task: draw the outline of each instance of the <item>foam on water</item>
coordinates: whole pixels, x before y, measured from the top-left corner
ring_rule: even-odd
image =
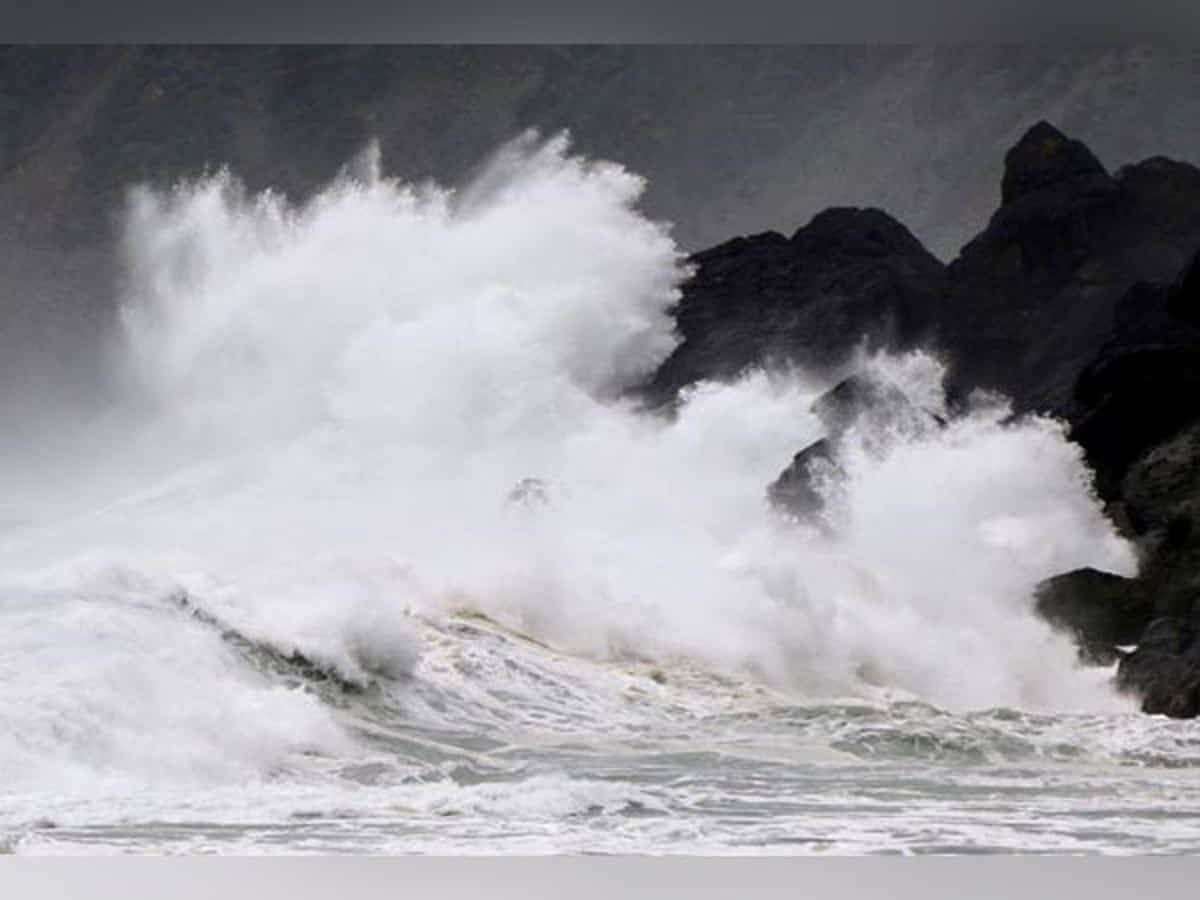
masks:
[[[270,194],[247,196],[230,173],[132,197],[126,240],[129,297],[114,354],[124,388],[120,441],[79,468],[93,498],[104,485],[139,485],[4,536],[0,758],[33,781],[60,778],[63,763],[93,772],[231,778],[272,772],[299,753],[346,754],[347,731],[309,694],[273,685],[203,625],[164,609],[164,598],[180,594],[250,641],[314,660],[360,682],[437,680],[420,633],[458,611],[474,610],[588,664],[691,667],[763,684],[790,697],[914,697],[948,708],[1123,709],[1101,672],[1078,670],[1072,647],[1031,615],[1031,589],[1043,577],[1083,565],[1130,572],[1134,558],[1101,514],[1079,452],[1051,420],[1007,421],[1003,408],[983,402],[940,428],[846,435],[840,461],[846,477],[827,483],[828,530],[790,521],[768,507],[764,489],[797,450],[822,434],[809,405],[828,386],[798,373],[749,372],[733,383],[698,385],[672,420],[645,414],[624,397],[674,346],[670,311],[687,268],[667,229],[638,214],[641,180],[618,166],[572,156],[565,138],[526,137],[503,150],[475,183],[458,192],[383,178],[371,152],[304,206]],[[929,409],[947,415],[937,360],[919,354],[862,363]],[[82,484],[45,484],[43,509],[65,509]]]

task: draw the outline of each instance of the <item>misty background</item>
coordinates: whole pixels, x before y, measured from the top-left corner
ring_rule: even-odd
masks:
[[[372,137],[381,140],[384,170],[408,180],[457,184],[499,145],[526,129],[569,129],[580,153],[622,163],[649,180],[643,206],[652,217],[671,221],[680,246],[694,251],[737,235],[776,229],[788,234],[828,205],[880,206],[899,218],[937,255],[947,260],[985,224],[997,203],[1004,153],[1035,120],[1047,119],[1088,144],[1110,169],[1157,154],[1200,163],[1200,53],[1171,50],[984,47],[523,46],[19,47],[0,50],[0,394],[23,409],[74,398],[85,403],[101,380],[103,340],[120,296],[120,223],[129,186],[144,181],[160,186],[227,164],[253,191],[270,187],[302,200],[327,181]]]

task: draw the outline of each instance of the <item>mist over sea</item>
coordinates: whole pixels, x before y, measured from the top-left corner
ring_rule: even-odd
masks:
[[[528,134],[499,149],[472,179],[451,187],[385,176],[373,145],[307,203],[245,189],[233,171],[134,192],[123,222],[121,317],[103,341],[108,402],[89,411],[44,409],[28,430],[16,429],[0,475],[0,843],[8,852],[863,853],[1031,851],[1140,853],[1200,850],[1200,725],[1143,715],[1112,687],[1112,668],[1080,667],[1075,646],[1032,612],[1039,581],[1082,565],[1132,575],[1138,563],[1097,502],[1081,451],[1049,417],[1012,417],[1003,397],[977,396],[962,409],[947,404],[944,365],[931,353],[862,354],[857,365],[915,400],[944,426],[860,423],[842,439],[838,468],[817,484],[827,508],[821,524],[785,516],[769,505],[765,486],[824,428],[810,406],[835,380],[800,370],[761,370],[689,389],[674,416],[642,410],[633,392],[676,345],[672,310],[689,269],[669,227],[640,211],[645,181],[619,164],[581,157],[565,136]]]

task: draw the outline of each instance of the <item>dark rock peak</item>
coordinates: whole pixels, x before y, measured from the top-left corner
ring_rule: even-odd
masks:
[[[1160,155],[1151,157],[1136,163],[1126,165],[1119,168],[1115,177],[1118,182],[1127,187],[1135,188],[1143,184],[1151,184],[1174,183],[1178,185],[1194,187],[1200,184],[1200,169],[1191,164]]]
[[[807,254],[823,253],[864,257],[895,255],[911,255],[918,258],[927,257],[931,264],[940,268],[941,264],[904,225],[885,211],[875,208],[837,207],[828,209],[818,214],[806,225],[797,230],[791,239],[798,251]]]
[[[640,392],[646,405],[657,409],[674,403],[682,389],[701,380],[732,378],[755,366],[798,365],[811,372],[835,374],[859,349],[907,349],[929,337],[933,313],[945,288],[945,266],[893,217],[877,209],[835,208],[819,214],[789,239],[773,231],[735,239],[690,257],[693,273],[684,286],[674,313],[681,342]]]
[[[701,265],[718,264],[723,260],[745,257],[749,254],[801,259],[809,266],[834,265],[847,258],[867,260],[886,256],[907,257],[932,269],[941,270],[945,265],[929,252],[908,228],[888,213],[878,208],[834,207],[820,212],[788,238],[776,231],[768,231],[734,238],[691,255],[690,262]]]
[[[1005,157],[1005,170],[1002,183],[1002,203],[1008,206],[1031,194],[1059,185],[1110,179],[1107,171],[1090,150],[1080,141],[1069,138],[1049,123],[1040,121],[1027,131]]]
[[[748,251],[760,251],[774,249],[782,251],[790,251],[790,244],[787,237],[775,231],[767,231],[746,236],[738,236],[691,255],[690,261],[694,263],[703,263],[731,256],[739,255]]]
[[[1073,396],[1078,376],[1117,335],[1125,345],[1137,341],[1161,342],[1164,334],[1179,328],[1179,317],[1168,323],[1160,286],[1172,282],[1200,245],[1200,168],[1158,157],[1124,168],[1119,179],[1110,177],[1085,146],[1040,122],[1008,153],[1003,204],[984,231],[966,245],[948,270],[949,287],[938,320],[939,344],[953,363],[951,390],[964,386],[998,390],[1012,398],[1017,411],[1048,411],[1077,423],[1082,413]]]

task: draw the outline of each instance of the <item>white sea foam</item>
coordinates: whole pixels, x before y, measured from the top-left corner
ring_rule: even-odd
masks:
[[[640,413],[623,396],[674,344],[670,312],[687,269],[667,230],[636,211],[642,181],[618,166],[573,157],[564,138],[526,137],[505,149],[473,185],[457,192],[385,179],[370,155],[310,202],[298,207],[275,195],[247,196],[229,173],[132,198],[127,234],[128,300],[116,350],[128,401],[141,415],[112,452],[89,461],[95,478],[141,486],[104,505],[9,535],[1,547],[10,596],[35,583],[55,583],[58,597],[4,612],[51,624],[0,628],[6,662],[3,750],[136,771],[153,755],[130,736],[174,749],[154,764],[172,771],[248,759],[264,771],[293,749],[334,746],[333,725],[306,700],[239,675],[217,637],[115,596],[83,559],[137,573],[143,605],[179,590],[243,635],[284,651],[298,650],[355,678],[421,678],[420,645],[408,617],[470,607],[567,652],[608,659],[680,660],[760,680],[799,697],[897,692],[951,707],[1034,706],[1077,709],[1117,703],[1098,675],[1076,670],[1072,647],[1031,615],[1031,590],[1039,579],[1082,564],[1128,572],[1134,561],[1096,505],[1079,452],[1052,421],[1005,422],[1002,409],[983,405],[941,427],[893,437],[853,430],[842,444],[843,479],[827,483],[829,531],[790,522],[770,509],[764,490],[797,450],[822,434],[809,404],[827,386],[794,373],[752,372],[734,383],[698,385],[672,421]],[[939,364],[920,354],[864,362],[927,408],[944,411]],[[89,742],[62,734],[56,718],[89,721],[116,734],[102,763]],[[63,747],[29,746],[30,736],[58,734]],[[52,643],[61,665],[44,663]]]

